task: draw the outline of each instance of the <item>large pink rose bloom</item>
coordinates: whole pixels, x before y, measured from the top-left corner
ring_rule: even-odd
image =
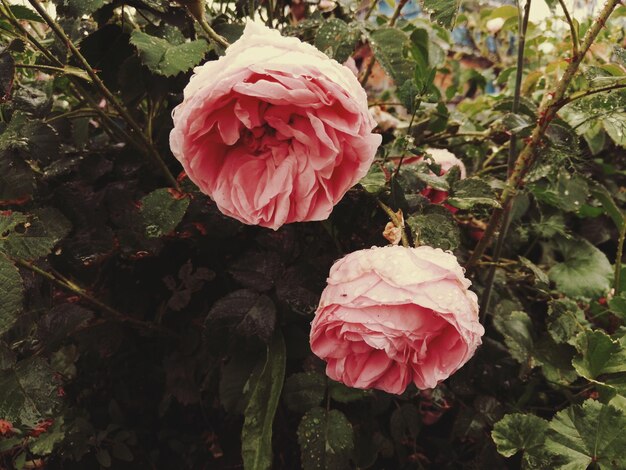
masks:
[[[476,295],[468,289],[471,284],[453,255],[427,246],[409,249],[399,245],[357,251],[346,256],[333,265],[312,326],[310,338],[312,351],[327,362],[326,372],[329,377],[352,387],[365,389],[374,388],[397,394],[402,394],[411,381],[420,389],[432,388],[455,372],[471,358],[480,344],[484,329],[478,320],[478,305]]]
[[[246,223],[277,229],[285,223],[326,219],[334,206],[354,184],[367,173],[382,137],[371,132],[375,124],[368,112],[366,94],[351,71],[311,46],[293,38],[282,37],[279,32],[249,21],[241,38],[229,47],[223,57],[198,67],[184,91],[184,100],[173,112],[174,128],[170,135],[170,147],[192,181],[214,200],[223,213]]]

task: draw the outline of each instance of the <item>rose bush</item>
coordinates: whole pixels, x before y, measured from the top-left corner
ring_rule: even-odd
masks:
[[[355,388],[375,388],[400,395],[412,381],[420,389],[432,388],[455,372],[472,357],[481,340],[484,330],[478,319],[478,304],[476,295],[468,289],[471,284],[453,255],[427,246],[412,248],[391,246],[357,251],[349,254],[333,265],[311,328],[311,349],[318,356],[327,361],[327,374],[333,379]]]
[[[249,21],[241,38],[228,48],[224,57],[198,67],[184,91],[184,100],[173,112],[174,127],[170,136],[171,148],[193,182],[214,200],[223,213],[246,223],[277,229],[285,223],[326,219],[334,206],[355,183],[367,173],[382,137],[371,132],[375,124],[368,111],[366,95],[352,72],[313,47],[294,38],[283,38],[279,32]]]

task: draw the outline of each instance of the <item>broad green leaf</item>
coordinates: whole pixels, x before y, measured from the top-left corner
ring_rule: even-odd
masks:
[[[432,20],[440,24],[444,27],[450,29],[454,26],[455,20],[459,10],[462,0],[422,0],[425,10],[429,12]]]
[[[286,381],[283,393],[285,402],[288,408],[294,411],[303,413],[314,407],[319,406],[323,399],[326,388],[326,378],[321,374],[314,372],[304,372],[291,375]]]
[[[60,240],[67,236],[71,229],[70,223],[60,212],[52,208],[43,208],[35,210],[31,215],[26,215],[16,212],[6,215],[0,215],[0,228],[4,228],[0,234],[0,250],[9,256],[27,259],[35,259],[48,255]]]
[[[411,229],[415,243],[421,245],[426,245],[445,250],[454,250],[460,245],[460,230],[457,223],[447,209],[443,207],[435,205],[429,205],[424,209],[423,213],[409,217],[406,222]]]
[[[602,296],[610,289],[613,272],[610,263],[605,254],[586,240],[582,239],[572,239],[558,238],[557,247],[561,253],[564,260],[554,265],[548,273],[550,278],[556,285],[557,289],[570,297],[585,297],[592,298]]]
[[[189,70],[200,63],[211,46],[203,39],[187,42],[177,45],[170,44],[167,40],[144,33],[140,31],[134,31],[131,35],[130,42],[137,48],[142,63],[148,67],[152,72],[169,77]]]
[[[515,413],[507,415],[495,424],[491,436],[496,445],[498,452],[505,457],[510,457],[519,452],[532,452],[539,447],[543,446],[548,428],[548,421],[530,414]]]
[[[546,441],[546,449],[560,457],[560,464],[552,468],[568,470],[585,470],[593,462],[600,470],[626,468],[626,432],[626,417],[624,413],[609,405],[605,405],[593,400],[587,400],[581,406],[574,405],[556,414],[552,420]]]
[[[615,143],[623,147],[626,147],[626,113],[614,113],[610,115],[605,117],[602,121],[603,126],[608,135],[612,138]]]
[[[379,164],[373,164],[370,168],[366,176],[360,180],[360,183],[367,192],[374,195],[378,194],[382,192],[386,186],[387,178],[382,168]]]
[[[29,448],[31,452],[37,455],[42,456],[50,455],[53,451],[56,445],[62,442],[65,436],[65,433],[63,427],[64,418],[62,416],[55,419],[53,425],[44,433],[37,437],[35,441],[30,444]]]
[[[534,343],[533,334],[533,327],[530,317],[524,312],[518,311],[514,311],[509,314],[500,314],[493,319],[495,328],[504,336],[505,343],[512,357],[522,364],[527,365],[530,363]]]
[[[157,238],[171,233],[181,221],[190,203],[190,198],[182,196],[166,188],[162,188],[154,191],[142,198],[141,203],[141,213],[146,231],[147,236],[153,238]]]
[[[24,296],[22,279],[18,270],[9,259],[7,259],[4,255],[0,254],[0,336],[12,327],[22,309],[23,300]]]
[[[267,347],[267,354],[264,367],[252,385],[252,392],[244,413],[245,417],[241,435],[242,443],[242,453],[245,470],[266,470],[272,468],[272,429],[274,417],[279,402],[285,374],[286,360],[285,342],[281,333],[277,333]]]
[[[52,416],[59,403],[59,399],[57,395],[57,385],[54,381],[54,372],[43,358],[37,357],[18,362],[15,367],[0,372],[0,416],[9,421],[33,427],[40,420]]]
[[[354,51],[357,42],[361,34],[359,29],[352,27],[354,26],[336,18],[330,18],[322,23],[315,36],[315,46],[330,57],[336,60],[340,63],[344,63]]]
[[[590,380],[595,380],[599,375],[622,372],[626,372],[626,351],[619,342],[612,339],[606,333],[599,331],[586,330],[578,335],[575,340],[574,344],[579,354],[573,359],[572,363],[577,372],[582,376]]]
[[[42,23],[45,21],[33,10],[25,6],[21,5],[11,5],[10,8],[11,11],[16,18],[20,20],[31,21]]]
[[[347,463],[350,454],[354,447],[354,438],[352,426],[345,416],[339,410],[332,410],[328,411],[317,406],[306,413],[299,424],[297,433],[301,452],[301,458],[303,470],[343,470],[349,467]]]
[[[572,346],[564,343],[558,344],[547,334],[544,334],[539,340],[535,342],[532,353],[534,363],[540,366],[543,374],[547,381],[563,385],[569,385],[579,378],[572,365],[572,360],[576,351]]]
[[[548,323],[548,332],[555,342],[573,344],[576,342],[576,336],[580,333],[584,331],[589,327],[589,323],[586,319],[584,313],[572,299],[559,299],[550,301],[548,311],[549,316]]]
[[[462,209],[470,209],[478,205],[483,205],[493,207],[501,207],[496,198],[494,193],[490,186],[483,179],[477,178],[467,178],[457,182],[453,187],[450,196],[446,202],[453,206]]]
[[[405,52],[410,45],[408,36],[401,30],[389,27],[383,27],[376,30],[370,34],[370,42],[376,58],[384,69],[394,81],[398,87],[404,82],[412,79],[414,65],[407,57]]]
[[[622,291],[619,295],[612,298],[607,302],[612,313],[613,313],[626,322],[626,292]]]
[[[572,175],[562,170],[559,174],[554,183],[542,182],[532,186],[532,191],[537,199],[569,212],[575,212],[579,211],[586,201],[590,194],[588,183],[583,177],[576,175]]]

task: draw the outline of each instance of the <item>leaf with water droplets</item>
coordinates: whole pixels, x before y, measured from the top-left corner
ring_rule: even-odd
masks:
[[[141,213],[146,231],[146,235],[151,238],[157,238],[171,233],[181,221],[188,207],[190,202],[189,198],[181,195],[167,188],[161,188],[150,193],[141,200]]]
[[[298,441],[300,445],[303,470],[342,470],[349,467],[347,463],[354,446],[354,438],[352,426],[343,413],[337,410],[326,410],[320,407],[315,407],[305,414],[298,427]]]

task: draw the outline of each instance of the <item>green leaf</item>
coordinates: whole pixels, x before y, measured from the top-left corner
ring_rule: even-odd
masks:
[[[386,187],[387,179],[385,174],[382,168],[379,164],[373,164],[370,168],[367,174],[364,178],[360,180],[360,183],[363,187],[368,193],[376,195],[381,193]]]
[[[0,415],[5,419],[14,423],[20,423],[26,426],[33,427],[41,419],[52,416],[58,405],[57,386],[54,380],[54,372],[43,358],[37,357],[18,362],[15,367],[0,372]]]
[[[560,457],[562,462],[557,466],[552,468],[572,470],[578,469],[585,470],[593,462],[600,469],[611,469],[626,468],[626,435],[623,431],[626,427],[626,417],[623,412],[609,405],[605,405],[593,400],[586,400],[582,406],[574,405],[556,414],[552,420],[546,441],[546,449]]]
[[[395,409],[390,418],[390,431],[393,441],[399,446],[408,441],[409,442],[416,439],[419,433],[421,425],[421,419],[420,412],[414,404],[406,403]]]
[[[593,197],[599,200],[606,214],[610,216],[619,231],[625,222],[625,218],[624,214],[618,206],[607,188],[600,184],[596,183],[591,186],[590,191]]]
[[[269,342],[273,334],[276,322],[276,309],[272,300],[267,296],[245,289],[233,292],[220,299],[213,305],[206,318],[205,323],[207,330],[221,331],[221,327],[234,328],[237,333],[245,337],[258,337],[264,341]]]
[[[153,238],[158,238],[171,233],[181,221],[186,212],[190,202],[189,197],[180,197],[177,193],[173,193],[167,188],[160,188],[143,197],[141,201],[141,213],[147,236]]]
[[[549,283],[549,278],[547,274],[543,270],[526,258],[522,256],[519,256],[519,259],[522,265],[528,269],[532,272],[535,278],[535,283],[539,286],[543,288],[548,287]]]
[[[589,327],[589,323],[586,319],[584,313],[572,299],[559,299],[550,301],[548,311],[549,316],[548,325],[548,332],[556,343],[567,343],[573,345],[576,341],[576,336],[580,333],[584,331]]]
[[[565,343],[557,344],[547,333],[534,343],[533,358],[534,363],[540,366],[543,374],[547,381],[564,385],[568,385],[580,378],[572,366],[572,360],[576,351],[573,347]]]
[[[579,353],[572,361],[573,366],[580,375],[590,380],[595,380],[599,375],[612,373],[626,372],[626,352],[618,341],[614,340],[604,332],[598,330],[594,331],[590,330],[586,330],[578,335],[575,339],[574,345]]]
[[[31,21],[42,23],[44,23],[44,21],[36,12],[29,8],[25,6],[21,5],[11,5],[10,8],[11,11],[16,18],[20,20]]]
[[[494,193],[490,186],[482,179],[474,177],[460,180],[453,187],[451,193],[451,197],[448,198],[447,203],[460,209],[470,209],[478,205],[483,205],[493,207],[501,207],[496,198]]]
[[[286,381],[283,396],[286,404],[288,408],[294,411],[303,413],[314,407],[319,406],[323,399],[326,388],[326,378],[321,374],[314,372],[304,372],[291,375]]]
[[[416,244],[426,245],[445,250],[454,250],[460,245],[460,229],[449,210],[444,207],[433,205],[428,205],[421,214],[414,215],[408,218],[406,222],[411,229]]]
[[[0,55],[0,103],[9,100],[13,86],[15,73],[15,63],[11,54],[7,52],[2,52]]]
[[[414,66],[406,56],[405,51],[410,45],[408,36],[401,30],[389,27],[383,27],[376,30],[370,34],[370,43],[376,58],[384,69],[389,75],[395,81],[396,85],[401,85],[404,81],[411,80]]]
[[[272,427],[275,413],[279,402],[285,374],[286,358],[285,344],[282,334],[278,333],[267,347],[267,354],[264,367],[252,387],[252,392],[244,413],[245,417],[241,436],[242,440],[242,453],[245,470],[264,470],[272,468]]]
[[[532,452],[539,447],[543,446],[548,428],[548,421],[530,414],[514,413],[505,416],[495,424],[491,435],[499,453],[506,457],[510,457],[519,452]]]
[[[177,45],[170,44],[167,40],[153,36],[140,31],[134,31],[131,35],[130,43],[134,45],[137,49],[142,63],[148,67],[152,72],[169,77],[189,70],[200,63],[211,46],[203,39],[187,42]]]
[[[608,305],[612,313],[619,317],[624,321],[626,321],[626,292],[620,292],[620,294],[612,298],[608,301]]]
[[[7,259],[4,255],[0,254],[0,335],[4,334],[12,327],[21,311],[24,297],[24,291],[22,279],[18,270],[9,259]]]
[[[6,215],[0,215],[0,251],[10,256],[27,259],[35,259],[48,255],[60,240],[64,238],[70,232],[71,226],[69,222],[60,212],[52,208],[42,208],[34,211],[29,216],[16,212]]]
[[[329,380],[329,393],[331,398],[335,401],[342,403],[348,403],[366,398],[372,394],[372,390],[365,390],[352,388],[345,385],[339,382]]]
[[[572,239],[558,238],[557,247],[565,261],[556,264],[550,269],[548,274],[559,290],[569,297],[584,297],[593,298],[601,296],[610,289],[613,274],[611,265],[605,254],[586,240],[582,239]]]
[[[330,57],[341,63],[345,62],[354,51],[355,46],[360,36],[360,30],[337,18],[332,18],[323,22],[321,26],[318,30],[315,37],[315,46]]]
[[[55,4],[59,7],[60,12],[68,16],[77,17],[81,17],[84,15],[90,15],[106,4],[110,3],[111,0],[55,0]]]
[[[422,0],[423,6],[430,14],[432,20],[440,24],[445,28],[452,29],[461,4],[461,0]]]
[[[509,352],[513,358],[522,364],[529,364],[534,343],[533,334],[533,326],[530,318],[525,312],[519,311],[514,311],[509,314],[502,314],[494,317],[494,325],[499,332],[504,336],[504,340]]]
[[[352,426],[345,416],[338,410],[327,411],[319,406],[306,413],[299,424],[297,433],[301,452],[301,458],[303,470],[343,470],[349,467],[347,463],[350,454],[354,447],[354,436]]]
[[[30,451],[35,454],[41,456],[51,455],[56,445],[62,442],[65,436],[65,432],[62,428],[64,420],[62,416],[55,419],[53,424],[46,432],[42,434],[33,442],[29,446]]]

